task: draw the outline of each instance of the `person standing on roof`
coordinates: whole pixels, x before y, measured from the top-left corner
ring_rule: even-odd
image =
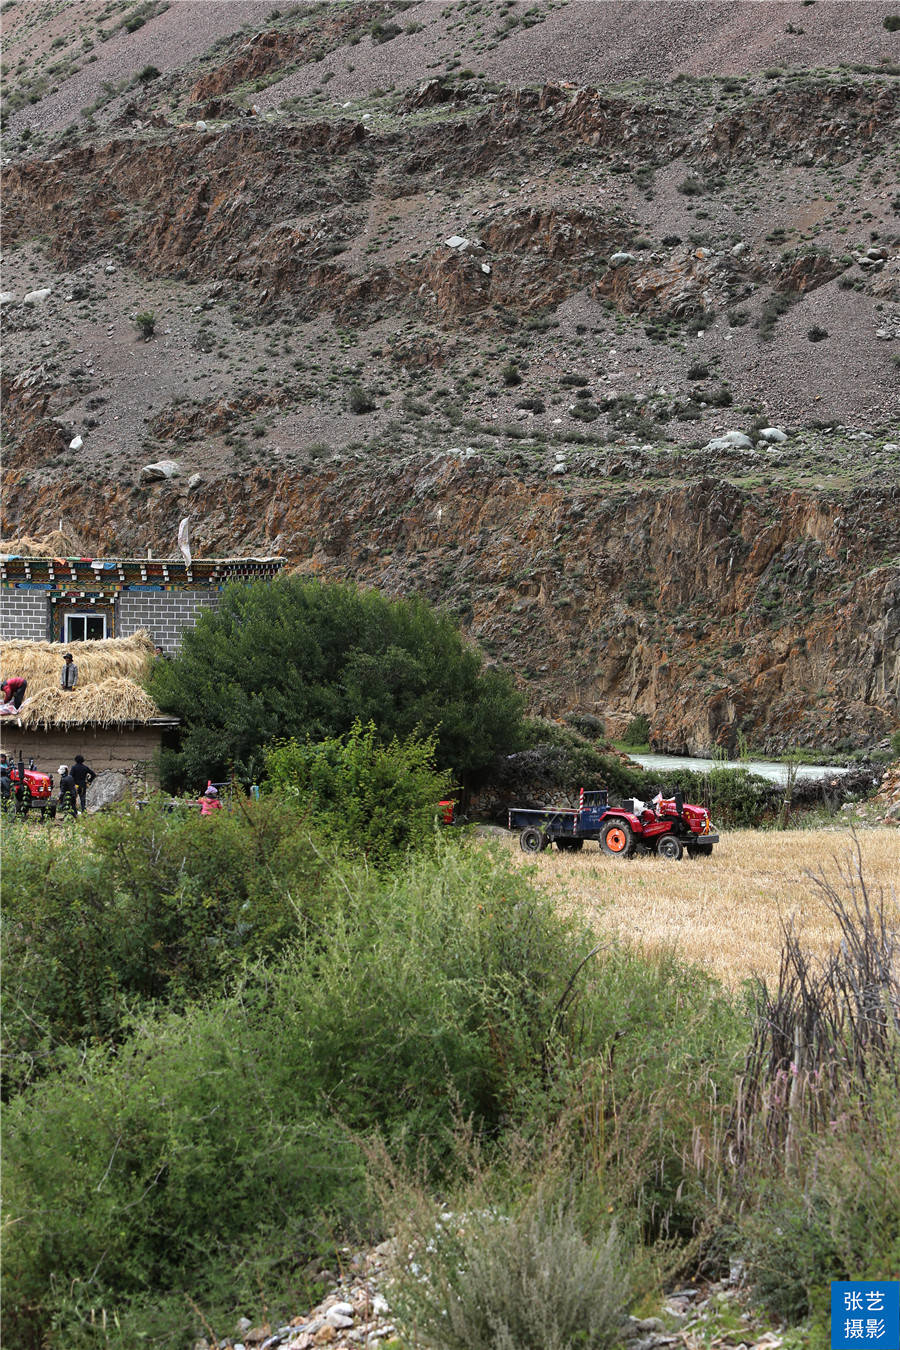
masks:
[[[78,668],[71,653],[66,653],[64,657],[64,665],[61,672],[60,683],[60,688],[64,690],[74,690],[77,684],[78,678]]]
[[[27,688],[27,679],[21,676],[10,676],[5,680],[0,688],[3,703],[11,703],[17,712],[20,708]]]
[[[96,778],[96,774],[90,767],[85,764],[83,755],[79,754],[74,757],[74,762],[69,772],[74,782],[81,813],[85,814],[86,806],[85,802],[87,786]]]

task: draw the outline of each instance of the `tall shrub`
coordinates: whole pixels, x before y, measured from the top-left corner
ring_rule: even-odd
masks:
[[[271,746],[265,753],[266,774],[271,790],[292,800],[321,833],[342,849],[361,854],[378,866],[399,860],[408,851],[422,848],[435,841],[437,803],[451,791],[452,779],[449,772],[438,772],[434,765],[434,735],[424,740],[413,736],[380,743],[373,722],[364,727],[357,720],[347,735],[317,743],[292,740]]]
[[[340,882],[329,871],[329,851],[311,841],[309,828],[299,829],[295,811],[275,799],[239,803],[236,810],[208,819],[164,813],[159,803],[139,813],[110,814],[86,823],[78,840],[9,830],[4,841],[2,893],[4,1084],[9,1092],[41,1073],[63,1045],[120,1038],[128,1012],[151,1003],[180,1007],[191,998],[221,990],[246,962],[274,955],[288,939],[318,930]]]
[[[463,639],[454,622],[419,599],[391,601],[374,591],[287,576],[274,582],[227,587],[218,610],[202,614],[195,629],[186,632],[180,656],[155,666],[149,686],[160,707],[182,718],[181,750],[167,761],[172,778],[201,786],[210,777],[222,777],[230,764],[248,776],[260,773],[263,746],[277,738],[319,741],[348,732],[356,720],[375,723],[381,738],[435,735],[436,764],[464,779],[486,766],[498,751],[515,749],[521,737],[522,700],[508,676],[482,668],[482,655]]]

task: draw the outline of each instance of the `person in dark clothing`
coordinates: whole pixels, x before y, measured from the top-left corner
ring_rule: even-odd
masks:
[[[68,812],[74,819],[77,815],[76,796],[76,784],[69,771],[68,766],[59,765],[59,812],[64,815]]]
[[[12,703],[16,710],[19,710],[23,701],[27,687],[27,679],[21,676],[11,676],[4,681],[0,690],[4,703]]]
[[[11,783],[11,769],[6,752],[0,755],[0,800],[5,803],[11,799],[12,790]]]
[[[60,683],[60,688],[66,690],[74,690],[78,681],[78,668],[71,653],[64,654],[64,665],[61,672]]]
[[[74,781],[78,800],[82,814],[85,812],[86,807],[85,802],[87,786],[96,778],[95,772],[85,764],[83,755],[79,754],[75,756],[73,765],[69,771],[70,775]]]

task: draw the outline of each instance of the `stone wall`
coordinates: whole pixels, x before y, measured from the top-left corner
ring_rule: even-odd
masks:
[[[49,617],[46,591],[8,591],[4,589],[0,601],[0,637],[10,640],[46,641],[49,635],[48,630]]]
[[[143,628],[149,631],[155,643],[171,654],[179,651],[183,629],[195,626],[200,611],[218,607],[219,593],[215,590],[123,591],[113,599],[114,629],[108,636],[126,637]],[[59,639],[59,633],[53,630],[62,624],[51,621],[49,600],[52,593],[48,590],[24,591],[4,588],[0,602],[0,636],[8,640],[42,641]],[[92,613],[91,607],[73,602],[65,608]]]
[[[35,759],[37,768],[58,777],[58,769],[61,764],[71,765],[76,754],[84,754],[85,762],[97,773],[108,769],[130,774],[136,765],[147,768],[143,776],[153,780],[154,759],[162,743],[162,729],[158,727],[110,728],[86,728],[48,731],[17,727],[11,718],[0,721],[0,738],[3,750],[17,760],[21,754],[27,764],[30,757]]]
[[[144,627],[149,631],[155,644],[160,646],[168,653],[174,653],[180,648],[182,631],[194,626],[201,611],[218,607],[218,592],[206,590],[179,591],[161,592],[124,592],[118,597],[116,635],[125,637]]]

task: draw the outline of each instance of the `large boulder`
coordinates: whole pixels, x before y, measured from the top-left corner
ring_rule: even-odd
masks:
[[[142,483],[162,481],[174,478],[180,474],[180,465],[174,460],[165,459],[145,465],[141,468],[139,477]]]
[[[131,786],[128,777],[120,772],[109,770],[98,774],[86,790],[86,812],[91,815],[110,805],[129,798],[131,794]]]
[[[710,440],[704,448],[709,451],[726,451],[730,449],[752,449],[752,440],[743,433],[732,430]]]

